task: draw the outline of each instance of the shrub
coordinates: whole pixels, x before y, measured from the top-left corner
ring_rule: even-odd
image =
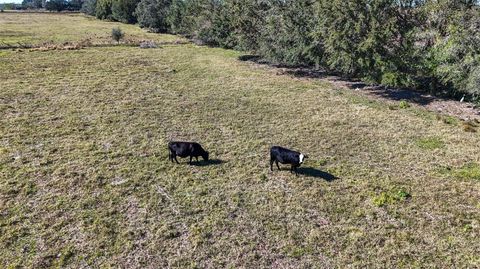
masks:
[[[124,34],[122,30],[118,27],[112,29],[112,34],[111,32],[112,39],[113,39],[119,43],[120,41],[124,36]]]

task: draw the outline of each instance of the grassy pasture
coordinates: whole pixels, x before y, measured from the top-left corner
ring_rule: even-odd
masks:
[[[125,32],[125,39],[142,40],[151,40],[159,42],[171,42],[182,39],[176,36],[170,35],[158,35],[153,33],[149,33],[135,25],[129,25],[116,22],[105,22],[99,23],[95,18],[78,14],[57,14],[9,12],[5,12],[0,15],[0,45],[9,45],[14,46],[20,44],[24,44],[36,46],[46,44],[60,44],[66,42],[79,42],[87,40],[97,44],[109,43],[112,42],[111,35],[112,28],[119,27]]]
[[[191,45],[170,45],[155,49],[116,46],[68,51],[0,51],[0,267],[19,267],[234,268],[330,268],[335,267],[408,268],[415,267],[472,268],[480,266],[480,221],[479,132],[465,132],[457,122],[446,123],[434,114],[412,107],[392,111],[387,105],[315,80],[303,80],[279,74],[271,68],[238,61],[239,52]],[[188,166],[185,159],[180,166],[168,163],[166,145],[169,139],[200,141],[210,153],[213,163]],[[296,177],[285,170],[270,172],[268,168],[268,148],[275,144],[296,148],[310,156]],[[111,23],[82,19],[83,27],[110,30]],[[42,14],[39,29],[57,16]],[[59,32],[44,34],[42,38],[67,34],[57,27]],[[0,21],[11,15],[0,14]]]

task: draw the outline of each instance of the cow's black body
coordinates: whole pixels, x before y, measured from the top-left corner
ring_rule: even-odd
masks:
[[[201,156],[205,161],[209,161],[208,160],[209,153],[203,149],[199,143],[193,142],[185,142],[173,141],[168,143],[169,155],[169,161],[170,159],[173,163],[174,159],[178,164],[177,156],[183,158],[190,157],[189,164],[192,164],[192,158],[195,158],[198,162],[198,157]]]
[[[287,164],[291,164],[291,168],[290,170],[291,172],[295,172],[296,175],[297,173],[297,169],[303,162],[305,158],[309,158],[307,156],[302,154],[302,153],[285,148],[277,146],[273,146],[270,150],[270,167],[272,172],[273,170],[273,165],[274,161],[276,165],[279,170],[280,170],[278,163]]]

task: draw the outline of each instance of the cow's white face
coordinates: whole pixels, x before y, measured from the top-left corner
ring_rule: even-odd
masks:
[[[300,154],[299,159],[299,163],[302,164],[304,160],[304,155],[302,154]]]

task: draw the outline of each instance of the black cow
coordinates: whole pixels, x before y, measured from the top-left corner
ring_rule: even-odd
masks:
[[[299,152],[277,146],[273,146],[270,150],[270,163],[271,171],[273,171],[273,163],[275,162],[278,169],[280,170],[278,163],[287,164],[291,164],[291,169],[289,170],[293,173],[294,171],[297,176],[297,168],[305,161],[303,160],[309,157]]]
[[[178,164],[177,156],[182,157],[180,158],[190,157],[189,165],[191,165],[193,156],[198,161],[198,157],[201,156],[207,162],[209,158],[209,153],[203,149],[199,143],[193,142],[183,142],[173,141],[168,143],[169,155],[169,159],[172,163],[175,160]]]

